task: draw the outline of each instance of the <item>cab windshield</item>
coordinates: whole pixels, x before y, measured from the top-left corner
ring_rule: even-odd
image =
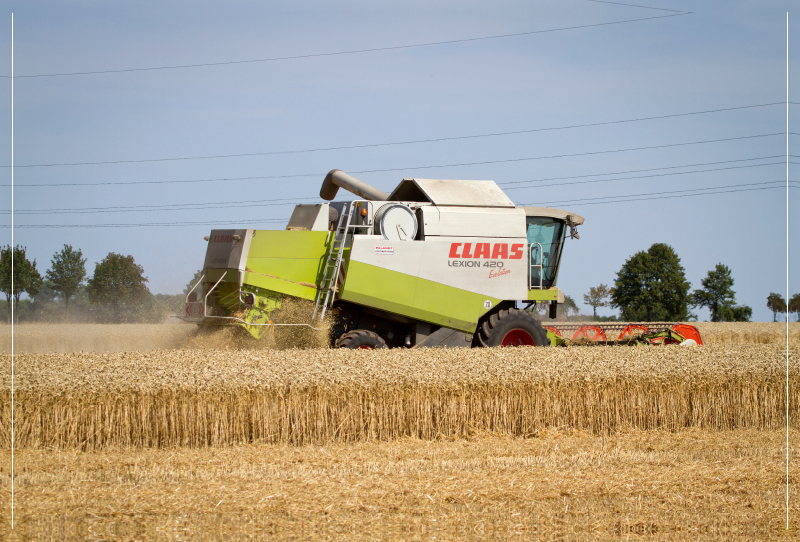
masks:
[[[534,288],[548,288],[555,285],[557,275],[560,256],[565,234],[564,223],[553,218],[528,216],[526,220],[527,224],[527,239],[530,249],[530,286]],[[541,269],[537,266],[541,265]]]

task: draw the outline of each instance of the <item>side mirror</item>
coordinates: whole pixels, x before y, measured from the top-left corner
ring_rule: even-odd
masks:
[[[573,221],[573,215],[567,215],[566,220],[567,225],[570,229],[570,238],[581,239],[577,231],[577,225]]]

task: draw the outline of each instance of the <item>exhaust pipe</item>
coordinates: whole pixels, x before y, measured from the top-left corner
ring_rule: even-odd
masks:
[[[330,201],[334,199],[338,191],[339,187],[343,188],[366,200],[375,201],[384,201],[388,199],[389,195],[337,169],[333,169],[327,174],[323,182],[320,192],[320,197],[325,200]]]

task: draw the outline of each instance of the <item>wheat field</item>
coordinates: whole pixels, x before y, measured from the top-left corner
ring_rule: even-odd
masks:
[[[181,541],[325,540],[329,541],[494,540],[797,540],[800,509],[798,489],[800,432],[790,431],[792,446],[790,481],[790,529],[785,531],[785,431],[753,429],[713,432],[690,429],[682,432],[629,430],[602,437],[564,428],[541,431],[525,439],[496,434],[477,434],[464,439],[373,441],[302,446],[258,444],[218,448],[175,448],[157,449],[111,448],[95,452],[49,449],[26,449],[17,451],[16,531],[20,540],[69,541],[150,540]],[[0,451],[0,541],[8,531],[8,454]]]
[[[185,324],[166,325],[162,324],[28,324],[14,325],[15,353],[107,352],[142,351],[183,348],[200,349],[235,349],[308,347],[313,348],[325,347],[328,339],[323,334],[311,332],[304,328],[272,328],[262,341],[255,341],[245,334],[237,334],[233,328],[216,329],[202,334],[195,325]],[[786,323],[720,323],[696,322],[690,324],[698,326],[705,345],[740,344],[786,344]],[[308,305],[295,306],[290,304],[283,312],[281,321],[295,323],[310,321],[312,307]],[[11,354],[11,325],[0,325],[0,353]],[[792,322],[789,326],[790,344],[800,344],[800,323]]]
[[[686,540],[793,540],[800,534],[797,482],[800,441],[800,348],[793,334],[789,353],[789,393],[787,397],[785,337],[774,324],[700,324],[706,346],[573,347],[569,348],[360,350],[248,348],[252,343],[220,333],[199,337],[191,326],[92,326],[65,338],[56,350],[89,345],[101,351],[15,354],[16,529],[10,539],[10,355],[0,356],[0,542],[7,540],[527,540]],[[96,331],[122,333],[118,343],[88,341]],[[785,477],[785,438],[790,438],[789,486]],[[790,494],[790,528],[784,527],[786,488]],[[31,345],[35,343],[51,331],[30,328]],[[790,430],[785,432],[788,396]],[[299,337],[313,344],[314,334]]]
[[[95,354],[89,353],[16,356],[16,446],[99,449],[110,446],[159,447],[184,446],[224,446],[257,442],[301,444],[406,438],[434,439],[460,437],[480,430],[524,437],[548,427],[569,427],[600,435],[629,427],[645,430],[779,428],[785,424],[785,349],[778,346],[741,345],[697,347],[587,347],[528,349],[435,349],[376,351],[344,350],[180,350]],[[10,378],[5,372],[0,381],[0,447],[10,445]],[[790,348],[790,425],[800,423],[798,347]],[[5,355],[3,367],[11,365]]]
[[[786,344],[787,336],[787,326],[785,322],[737,322],[733,323],[725,322],[695,322],[689,324],[696,326],[699,330],[704,343],[709,345],[728,344]],[[790,322],[788,328],[789,344],[800,344],[800,322]]]

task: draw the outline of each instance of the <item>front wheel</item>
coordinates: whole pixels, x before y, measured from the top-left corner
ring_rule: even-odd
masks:
[[[352,330],[341,335],[335,344],[335,348],[364,349],[381,349],[386,348],[386,343],[381,337],[372,331],[364,330]]]
[[[544,346],[549,345],[546,332],[541,324],[531,313],[517,309],[511,308],[494,313],[480,325],[478,329],[479,342],[484,346],[489,347],[500,346],[504,347],[517,346]]]

